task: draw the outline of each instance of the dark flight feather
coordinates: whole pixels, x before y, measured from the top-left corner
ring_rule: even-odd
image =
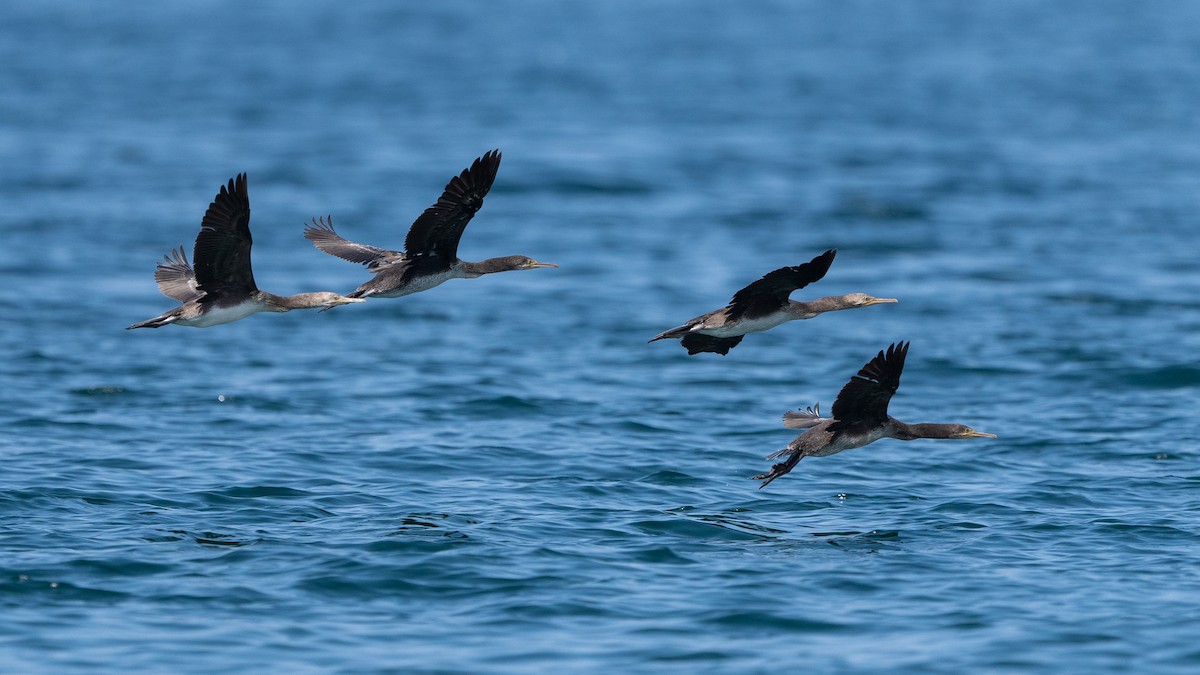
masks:
[[[886,351],[881,351],[844,385],[833,404],[830,415],[837,421],[828,428],[832,431],[849,431],[874,428],[884,423],[888,418],[888,404],[898,388],[908,349],[910,343],[900,342],[889,346]]]
[[[801,265],[781,268],[768,273],[761,278],[735,293],[728,307],[729,320],[752,319],[768,315],[786,306],[791,293],[821,279],[828,271],[836,255],[836,250],[831,249]]]
[[[726,338],[717,337],[698,333],[688,333],[682,337],[681,343],[687,350],[689,355],[705,352],[712,352],[727,355],[730,350],[741,342],[744,336],[737,336]]]
[[[251,266],[251,254],[252,239],[248,225],[250,216],[246,174],[242,173],[221,188],[204,215],[200,232],[196,239],[193,255],[194,271],[199,289],[212,299],[219,299],[223,296],[243,297],[257,290]]]
[[[449,266],[457,260],[457,247],[467,224],[483,205],[483,201],[495,180],[502,155],[498,150],[493,150],[474,160],[471,166],[450,180],[437,202],[425,210],[414,222],[405,238],[405,254],[410,257],[424,256],[437,259],[442,266]]]

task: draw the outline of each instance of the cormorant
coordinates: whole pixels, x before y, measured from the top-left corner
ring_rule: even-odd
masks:
[[[654,336],[649,342],[670,338],[681,338],[681,343],[691,355],[702,352],[713,352],[725,355],[742,340],[747,333],[767,330],[788,321],[812,318],[822,313],[877,304],[899,302],[893,298],[877,298],[861,293],[819,298],[809,302],[790,301],[789,294],[821,279],[827,272],[836,254],[836,250],[831,249],[804,264],[774,270],[737,292],[726,307],[694,318],[683,324]]]
[[[997,438],[994,434],[980,432],[960,424],[907,424],[889,416],[887,412],[888,404],[898,387],[909,344],[902,342],[892,344],[864,366],[840,391],[833,405],[831,418],[820,418],[819,408],[784,413],[784,426],[806,429],[784,449],[767,457],[768,461],[787,456],[784,462],[773,465],[770,471],[753,477],[763,481],[760,488],[792,470],[799,461],[807,456],[821,457],[864,446],[882,438],[909,440],[922,438],[943,439],[966,438]]]
[[[398,297],[430,289],[452,278],[474,278],[490,273],[558,266],[518,255],[487,259],[481,262],[467,262],[457,258],[457,249],[465,227],[480,208],[496,176],[501,157],[499,150],[493,150],[474,160],[470,167],[449,181],[437,203],[427,209],[414,221],[406,237],[403,252],[383,249],[346,240],[333,231],[332,219],[314,219],[303,234],[321,251],[348,261],[363,264],[376,276],[360,286],[348,297]]]
[[[155,318],[132,325],[128,329],[161,327],[170,324],[195,327],[206,327],[236,321],[258,312],[286,312],[294,309],[323,308],[364,301],[329,292],[306,293],[290,296],[278,296],[259,290],[254,279],[251,264],[252,240],[248,225],[250,214],[246,176],[243,172],[221,188],[204,215],[193,253],[194,269],[188,262],[182,246],[157,265],[154,277],[162,294],[184,303],[179,307]]]

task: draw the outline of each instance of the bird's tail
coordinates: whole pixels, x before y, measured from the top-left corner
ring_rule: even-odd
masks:
[[[797,429],[807,429],[815,426],[826,419],[820,416],[819,403],[806,409],[800,409],[785,412],[783,416],[783,424],[786,428]]]
[[[177,318],[171,314],[164,314],[164,315],[131,325],[126,328],[128,330],[143,328],[158,328],[172,323]]]
[[[647,342],[651,342],[671,338],[681,338],[689,333],[693,324],[689,323],[672,328],[657,335]]]

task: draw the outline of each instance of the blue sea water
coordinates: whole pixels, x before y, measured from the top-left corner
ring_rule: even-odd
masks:
[[[0,16],[0,672],[1195,672],[1200,669],[1200,267],[1200,5],[1168,2],[515,2],[152,2],[8,0]],[[521,253],[562,267],[450,282],[428,293],[320,312],[262,315],[210,329],[123,330],[174,306],[153,287],[153,263],[173,246],[191,243],[212,194],[235,173],[248,171],[258,285],[275,293],[354,289],[366,271],[315,251],[300,235],[310,217],[329,214],[348,238],[399,248],[408,224],[471,159],[496,146],[505,152],[497,183],[461,243],[466,260]],[[997,440],[888,442],[802,464],[763,491],[751,479],[795,434],[778,423],[784,410],[820,401],[827,410],[843,382],[880,349],[902,338],[913,343],[892,414],[907,421],[956,421],[1000,435]],[[725,358],[646,339],[728,300],[730,293],[769,270],[805,261],[829,247],[840,251],[828,276],[796,297],[860,291],[901,300],[752,334]]]

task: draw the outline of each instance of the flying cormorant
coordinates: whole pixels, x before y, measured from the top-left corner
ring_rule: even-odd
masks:
[[[206,211],[193,251],[194,269],[188,262],[182,246],[157,265],[154,277],[162,294],[184,303],[177,308],[157,317],[132,325],[128,329],[161,327],[170,324],[200,328],[236,321],[258,312],[285,312],[295,309],[322,308],[363,301],[330,292],[305,293],[289,296],[277,296],[258,289],[254,280],[251,263],[252,239],[248,225],[250,216],[246,174],[242,173],[222,187]]]
[[[882,438],[905,440],[921,439],[996,438],[994,434],[980,432],[960,424],[907,424],[889,416],[887,411],[889,402],[898,387],[909,344],[902,342],[892,344],[864,366],[840,391],[832,407],[832,418],[821,418],[817,407],[786,413],[783,421],[786,427],[806,429],[784,449],[770,455],[767,459],[772,460],[787,457],[785,461],[776,464],[767,472],[753,477],[763,481],[760,488],[792,470],[799,461],[807,456],[821,457],[864,446]]]
[[[348,261],[363,264],[376,276],[360,286],[348,297],[398,297],[430,289],[452,278],[474,278],[490,273],[558,266],[517,255],[489,259],[479,262],[468,262],[457,258],[457,249],[465,227],[480,208],[496,176],[501,157],[499,150],[493,150],[474,160],[470,167],[449,181],[437,203],[427,209],[414,221],[406,237],[403,252],[383,249],[346,240],[333,231],[332,219],[314,219],[312,225],[307,226],[304,235],[321,251]]]
[[[777,269],[735,293],[730,303],[725,307],[694,318],[683,324],[654,336],[649,342],[670,338],[681,338],[681,343],[691,355],[702,352],[713,352],[725,355],[742,340],[747,333],[767,330],[788,321],[812,318],[825,312],[897,302],[895,298],[877,298],[861,293],[819,298],[809,302],[799,302],[788,299],[791,293],[821,279],[827,272],[836,254],[832,248],[805,264]]]

